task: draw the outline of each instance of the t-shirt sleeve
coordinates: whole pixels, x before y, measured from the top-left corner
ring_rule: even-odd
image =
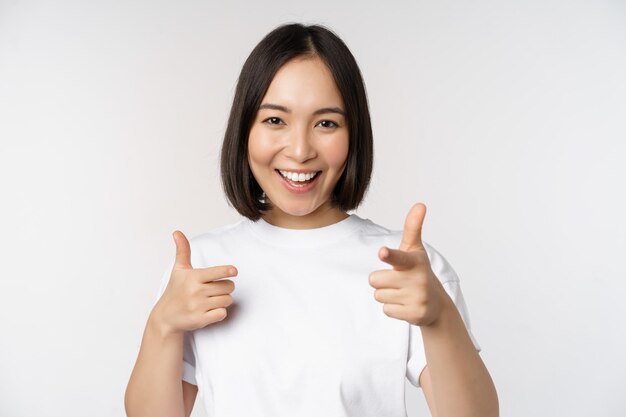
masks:
[[[192,332],[185,332],[183,346],[183,360],[181,366],[181,379],[193,385],[197,385],[195,374],[196,374],[196,362],[193,349],[194,340]],[[153,304],[156,304],[164,292],[169,282],[169,280],[174,263],[172,260],[168,265],[162,276],[159,290]]]
[[[423,242],[428,254],[432,269],[435,274],[440,280],[445,290],[456,306],[460,314],[468,332],[469,336],[478,352],[480,352],[481,348],[471,330],[469,313],[462,293],[458,276],[446,259],[437,251],[431,246]],[[419,326],[409,325],[410,329],[409,334],[409,346],[406,375],[407,379],[416,387],[420,387],[419,380],[421,373],[426,365],[426,360],[423,342]]]

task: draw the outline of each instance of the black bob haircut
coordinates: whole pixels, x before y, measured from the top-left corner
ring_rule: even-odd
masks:
[[[237,84],[220,155],[220,164],[222,187],[229,203],[242,215],[254,221],[258,220],[264,212],[270,209],[271,204],[261,201],[263,191],[253,175],[248,162],[248,137],[262,100],[276,72],[289,61],[295,58],[318,57],[328,66],[344,102],[349,136],[349,147],[346,166],[331,195],[330,206],[345,211],[356,209],[362,201],[369,185],[373,166],[373,138],[366,92],[361,73],[355,59],[346,45],[334,32],[323,26],[292,23],[278,26],[264,37],[251,52],[243,65]]]

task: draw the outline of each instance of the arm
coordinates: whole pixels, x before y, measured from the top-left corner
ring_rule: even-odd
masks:
[[[433,393],[432,390],[432,384],[429,370],[427,364],[421,373],[419,377],[419,384],[423,392],[432,417],[438,417],[438,415]]]
[[[182,382],[183,390],[183,398],[185,413],[185,417],[189,417],[193,409],[198,391],[198,387],[185,381]]]
[[[125,409],[128,417],[187,417],[183,391],[183,386],[181,376],[181,365],[183,358],[183,344],[184,332],[170,333],[163,330],[151,314],[146,325],[138,357],[127,387],[125,395]]]
[[[442,308],[440,316],[430,325],[420,327],[424,344],[427,364],[422,373],[419,380],[433,417],[462,416],[479,416],[483,417],[499,415],[499,406],[496,390],[490,375],[469,336],[458,310],[443,288],[441,288]]]
[[[452,278],[457,276],[441,255],[428,245],[424,245],[421,236],[426,209],[425,205],[418,203],[411,207],[406,219],[399,249],[394,249],[384,246],[378,252],[379,259],[392,266],[393,270],[380,270],[370,273],[369,284],[375,288],[374,298],[383,304],[383,312],[387,315],[420,327],[427,366],[419,377],[430,409],[435,417],[497,417],[499,413],[498,399],[494,384],[469,335],[459,311],[431,266],[431,257],[437,272]]]

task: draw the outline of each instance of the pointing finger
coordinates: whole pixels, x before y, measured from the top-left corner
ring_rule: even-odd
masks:
[[[232,265],[219,265],[203,268],[198,268],[193,271],[196,273],[197,280],[201,283],[207,283],[225,278],[233,278],[239,274],[237,268]]]
[[[385,246],[379,250],[378,254],[380,259],[385,262],[391,265],[396,270],[407,270],[413,268],[416,264],[416,260],[414,254],[401,250],[389,248]]]

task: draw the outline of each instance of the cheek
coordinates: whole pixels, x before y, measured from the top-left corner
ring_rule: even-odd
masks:
[[[335,169],[340,169],[346,161],[348,155],[349,145],[349,138],[347,134],[334,138],[328,144],[324,149],[324,152],[329,166]]]
[[[273,142],[267,134],[263,134],[261,130],[256,130],[252,128],[248,140],[248,157],[250,165],[261,164],[268,164],[272,159],[274,152],[272,144]]]

